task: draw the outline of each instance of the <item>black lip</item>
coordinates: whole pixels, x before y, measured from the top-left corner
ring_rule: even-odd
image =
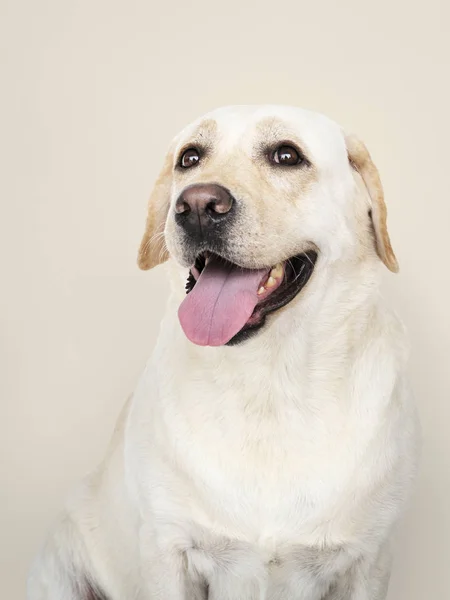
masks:
[[[227,342],[226,346],[234,346],[248,339],[257,333],[265,324],[267,316],[285,306],[295,298],[305,286],[308,282],[313,272],[319,254],[315,250],[310,250],[293,257],[285,262],[285,276],[281,285],[261,303],[256,306],[254,314],[257,313],[257,321],[244,326],[233,338]],[[197,257],[194,266],[200,273],[205,265],[206,258],[204,252]],[[186,293],[189,293],[195,285],[196,280],[190,271],[186,284]]]

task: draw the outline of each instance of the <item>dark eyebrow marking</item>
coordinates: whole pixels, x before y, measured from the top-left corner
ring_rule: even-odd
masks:
[[[260,137],[255,146],[256,153],[265,155],[280,146],[285,145],[292,146],[300,152],[304,160],[304,166],[313,167],[313,161],[304,140],[301,139],[301,135],[293,129],[293,127],[278,117],[274,116],[268,116],[257,123],[256,130]]]
[[[189,149],[194,148],[199,152],[202,158],[206,157],[212,150],[217,131],[217,122],[211,118],[200,123],[195,131],[191,135],[189,140],[185,142],[177,153],[175,164],[176,169],[179,164],[180,160],[184,152]]]
[[[192,139],[203,138],[211,139],[214,138],[217,132],[217,122],[211,118],[200,123],[196,130],[192,133]]]

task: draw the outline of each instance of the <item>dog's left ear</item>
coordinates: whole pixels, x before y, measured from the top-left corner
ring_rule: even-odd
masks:
[[[345,139],[349,160],[352,167],[359,173],[363,180],[370,196],[372,205],[370,213],[375,234],[376,248],[378,255],[387,268],[393,272],[398,272],[399,268],[398,263],[392,248],[387,228],[387,211],[384,199],[384,195],[382,186],[378,171],[364,143],[354,136],[348,134]]]
[[[143,270],[148,270],[166,261],[169,257],[164,238],[164,229],[170,202],[170,193],[172,181],[173,159],[173,152],[169,151],[167,155],[162,169],[157,179],[150,197],[148,205],[148,211],[145,231],[141,243],[138,254],[138,266]]]

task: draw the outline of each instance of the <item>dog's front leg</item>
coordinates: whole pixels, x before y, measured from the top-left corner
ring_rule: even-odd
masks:
[[[267,596],[268,600],[385,600],[390,570],[390,555],[388,550],[385,546],[375,558],[371,556],[354,556],[344,548],[334,548],[323,549],[299,546],[279,555],[271,564],[269,592]]]
[[[141,574],[145,591],[142,595],[142,600],[207,600],[208,596],[205,581],[195,573],[190,573],[187,567],[186,551],[178,546],[162,547],[153,542],[144,549],[141,548],[141,557],[142,561]]]
[[[270,563],[270,582],[267,600],[384,600],[386,588],[385,584],[385,570],[382,569],[383,555],[375,561],[368,557],[356,556],[345,547],[318,547],[296,546],[280,552]]]
[[[251,545],[244,542],[224,539],[205,543],[203,539],[186,553],[188,565],[188,570],[191,580],[202,579],[206,583],[208,590],[208,600],[265,600],[267,589],[268,571],[263,559],[260,555]]]
[[[387,544],[380,549],[375,559],[367,557],[358,560],[344,573],[339,574],[326,595],[323,600],[385,600],[387,594],[391,570],[392,555]]]
[[[302,546],[296,546],[285,551],[280,550],[270,563],[268,600],[323,600],[339,572],[346,570],[351,562],[344,550],[338,549],[325,549]]]

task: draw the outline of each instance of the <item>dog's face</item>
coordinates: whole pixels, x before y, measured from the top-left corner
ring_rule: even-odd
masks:
[[[237,343],[260,329],[267,317],[288,304],[304,289],[320,256],[322,262],[352,259],[352,253],[360,252],[366,242],[373,246],[374,240],[379,256],[392,271],[397,269],[386,228],[386,213],[378,174],[363,144],[354,138],[346,137],[337,125],[321,115],[289,107],[231,107],[213,112],[186,128],[174,140],[150,201],[147,227],[140,250],[139,265],[146,270],[170,256],[186,269],[188,294],[179,311],[180,322],[188,338],[199,345],[219,345]],[[370,194],[359,192],[357,170],[362,177]]]

